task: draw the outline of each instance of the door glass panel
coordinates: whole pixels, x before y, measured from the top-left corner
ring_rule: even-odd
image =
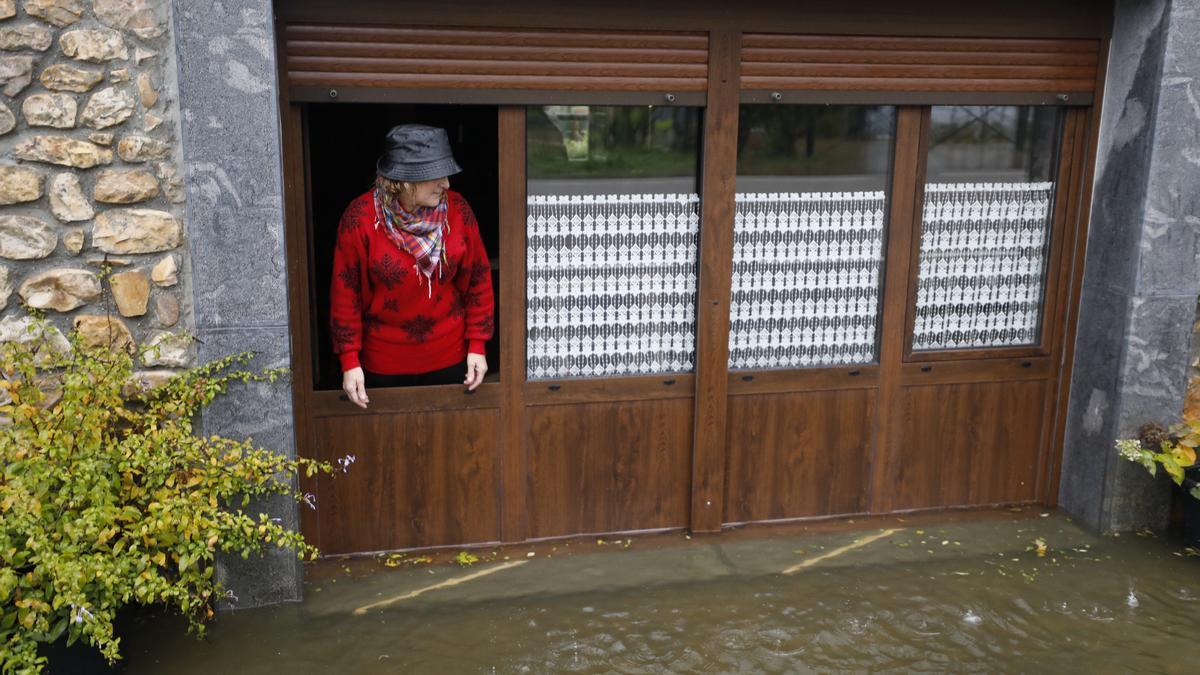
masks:
[[[699,216],[697,176],[701,114],[698,108],[646,106],[530,106],[527,111],[527,378],[532,379],[590,377],[693,371]]]
[[[1058,148],[1061,131],[1061,109],[1050,107],[1017,106],[934,106],[932,112],[922,224],[913,346],[914,351],[1010,346],[1038,344],[1040,337]]]
[[[881,106],[747,105],[740,108],[729,365],[730,369],[769,369],[824,366],[875,362],[886,206],[895,122],[895,108]]]

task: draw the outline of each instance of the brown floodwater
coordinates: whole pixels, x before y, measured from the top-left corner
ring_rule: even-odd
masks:
[[[856,525],[861,529],[794,536],[760,530],[761,535],[687,540],[682,534],[651,545],[639,540],[591,541],[506,549],[471,565],[416,562],[417,554],[394,557],[391,565],[327,562],[307,583],[304,603],[221,614],[203,642],[185,634],[177,621],[144,621],[124,638],[126,673],[220,674],[391,673],[732,673],[887,670],[1040,672],[1115,671],[1192,672],[1200,658],[1200,559],[1171,541],[1151,536],[1094,537],[1060,515],[1033,513],[967,522],[891,519]]]

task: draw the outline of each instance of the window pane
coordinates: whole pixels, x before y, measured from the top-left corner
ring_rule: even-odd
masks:
[[[932,109],[927,181],[925,188],[913,350],[927,350],[1032,345],[1039,341],[1052,208],[1061,112],[1058,108],[1005,106],[937,106]]]
[[[529,379],[627,375],[691,371],[693,367],[699,208],[696,180],[701,111],[680,107],[540,106],[527,110],[527,375]]]
[[[875,106],[745,106],[740,109],[737,193],[729,368],[758,369],[825,366],[875,361],[887,188],[895,121],[894,108]]]

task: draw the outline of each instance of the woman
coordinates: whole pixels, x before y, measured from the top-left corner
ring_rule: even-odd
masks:
[[[482,382],[488,369],[483,348],[494,330],[493,297],[490,266],[473,213],[462,195],[449,190],[448,176],[462,171],[452,156],[445,130],[423,125],[399,125],[387,133],[385,153],[378,159],[376,186],[351,202],[340,220],[331,284],[331,323],[333,346],[343,369],[343,389],[352,402],[366,409],[368,402],[367,389],[377,387],[452,384],[465,374],[464,385],[472,391]]]

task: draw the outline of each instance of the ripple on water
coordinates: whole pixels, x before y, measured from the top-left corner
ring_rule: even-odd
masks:
[[[431,603],[361,619],[341,619],[321,626],[288,624],[290,631],[237,615],[216,625],[211,641],[216,648],[202,653],[193,641],[168,643],[188,664],[169,672],[191,675],[220,671],[272,675],[281,672],[276,654],[288,654],[289,663],[342,664],[342,673],[439,672],[554,673],[666,673],[906,670],[974,672],[1117,670],[1181,672],[1179,664],[1200,662],[1200,643],[1193,634],[1200,593],[1200,560],[1158,556],[1126,554],[1121,545],[1104,539],[1092,547],[1090,557],[1113,559],[1055,565],[1026,556],[1015,563],[1006,555],[1002,565],[959,559],[915,565],[840,566],[835,573],[733,577],[624,589],[588,589],[552,596],[483,602]],[[220,660],[232,652],[244,663],[263,664],[256,672]],[[130,669],[132,675],[164,669]]]

